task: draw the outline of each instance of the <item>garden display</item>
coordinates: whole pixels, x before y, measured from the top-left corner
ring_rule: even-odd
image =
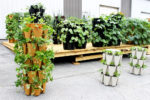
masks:
[[[130,61],[130,73],[137,75],[141,75],[143,72],[143,71],[147,66],[145,64],[147,49],[146,48],[138,47],[132,47],[131,49],[132,51]]]
[[[89,41],[90,37],[90,30],[91,28],[85,20],[72,17],[69,18],[61,23],[60,26],[62,28],[61,31],[61,40],[63,43],[64,49],[67,50],[81,49],[85,49],[86,47],[86,43]]]
[[[19,28],[21,15],[20,13],[13,13],[6,16],[6,28],[7,38],[9,41],[9,43],[14,43],[16,40],[18,31],[21,29]]]
[[[100,18],[94,18],[92,23],[93,23],[92,27],[93,25],[92,41],[93,46],[96,47],[111,46],[120,45],[120,42],[125,39],[122,33],[121,33],[123,22],[124,24],[124,15],[122,13],[119,13],[115,14],[111,14],[108,16],[100,16]]]
[[[120,50],[112,49],[106,49],[103,53],[103,57],[102,61],[101,61],[103,65],[103,69],[101,71],[101,81],[104,85],[109,86],[117,86],[120,74],[121,73],[120,68],[122,60],[122,52]]]
[[[50,79],[51,81],[53,80],[52,75],[52,71],[54,66],[52,62],[52,60],[54,57],[54,55],[53,50],[52,50],[46,46],[50,43],[50,36],[52,35],[53,31],[53,29],[45,23],[46,23],[43,18],[38,19],[38,24],[33,22],[37,21],[37,18],[32,16],[33,17],[28,16],[30,17],[24,17],[21,21],[21,26],[20,26],[22,30],[18,33],[18,39],[16,43],[15,44],[15,62],[20,66],[16,68],[17,74],[17,81],[15,82],[17,87],[19,86],[24,87],[25,94],[28,95],[32,95],[37,96],[41,94],[41,93],[45,93],[46,89],[46,84]]]

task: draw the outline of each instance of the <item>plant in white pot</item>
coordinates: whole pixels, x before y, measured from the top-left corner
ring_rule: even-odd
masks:
[[[137,59],[140,59],[141,58],[143,53],[143,49],[141,47],[137,47],[137,52],[136,53]]]
[[[114,55],[114,65],[117,66],[119,65],[121,58],[122,52],[120,51],[116,51]]]
[[[140,73],[140,65],[138,64],[136,64],[134,68],[134,73],[135,75],[139,75]]]
[[[132,47],[131,49],[131,53],[132,57],[136,56],[136,51],[137,51],[136,47]]]
[[[108,85],[106,86],[110,85],[110,78],[112,77],[110,77],[108,72],[106,72],[106,74],[104,76],[104,85]]]
[[[115,65],[113,61],[112,61],[109,66],[108,69],[109,75],[112,76],[114,75],[114,71],[115,72],[117,67]]]
[[[102,70],[104,75],[105,73],[106,75],[107,70],[108,72],[108,67],[106,63],[106,60],[103,60],[102,58],[101,63],[104,65]]]
[[[132,61],[133,65],[136,65],[138,62],[138,60],[136,56],[134,56]]]
[[[106,50],[106,64],[109,65],[110,65],[110,64],[113,60],[113,52],[110,50]]]
[[[115,71],[115,72],[111,80],[111,84],[112,86],[116,86],[117,85],[120,74],[118,71]]]

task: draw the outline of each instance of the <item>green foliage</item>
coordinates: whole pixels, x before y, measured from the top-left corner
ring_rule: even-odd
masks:
[[[90,41],[90,32],[92,27],[90,27],[92,26],[87,23],[89,22],[83,19],[80,19],[72,17],[71,17],[69,18],[62,23],[60,25],[61,29],[62,27],[61,32],[61,41],[65,43],[66,42],[66,38],[69,34],[71,37],[71,38],[69,42],[72,43],[73,43],[73,42],[78,44],[79,48],[80,47],[85,43]]]
[[[100,16],[99,21],[98,19],[98,24],[97,24],[93,27],[94,33],[92,33],[92,39],[93,37],[92,42],[95,43],[102,43],[103,46],[113,45],[117,45],[120,44],[121,41],[125,39],[122,33],[121,32],[123,26],[124,20],[125,22],[124,17],[124,15],[120,13],[116,13],[118,14],[111,14],[108,16]]]
[[[122,28],[122,32],[124,35],[126,39],[126,40],[122,42],[127,43],[128,43],[129,40],[132,44],[139,45],[143,45],[150,44],[150,23],[144,20],[131,18],[127,18],[124,24],[124,27]]]
[[[113,55],[113,54],[111,50],[106,50],[106,53],[109,55]]]
[[[110,64],[110,66],[115,66],[114,62],[112,61]]]
[[[135,65],[136,68],[140,68],[140,65],[138,64]]]
[[[122,53],[121,51],[116,51],[115,54],[115,56],[119,56],[123,54]]]
[[[117,77],[121,75],[117,72],[119,71],[115,71],[114,73],[114,77]]]

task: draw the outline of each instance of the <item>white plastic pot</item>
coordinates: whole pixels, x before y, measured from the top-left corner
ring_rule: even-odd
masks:
[[[108,76],[104,75],[104,85],[108,86],[109,84],[110,86],[110,76]]]
[[[118,77],[112,77],[111,84],[112,86],[116,86],[118,81]]]
[[[122,56],[124,55],[120,55],[120,64],[122,64]]]
[[[140,75],[143,74],[144,68],[140,68],[140,74],[139,72]]]
[[[136,53],[137,59],[140,59],[142,57],[142,53],[144,52],[141,51],[137,51]]]
[[[133,65],[136,65],[138,61],[137,59],[133,59]]]
[[[116,66],[109,66],[108,69],[109,75],[112,76],[113,76],[115,71],[116,71]]]
[[[140,66],[141,68],[143,66],[144,62],[144,60],[139,60],[138,63]]]
[[[105,65],[103,67],[103,74],[106,74],[108,67],[109,66]]]
[[[119,65],[116,70],[117,70],[120,75],[121,72],[121,67]]]
[[[132,56],[133,58],[136,54],[136,50],[132,50]]]
[[[113,60],[113,55],[110,55],[106,54],[106,64],[109,65],[110,65],[110,64]]]
[[[114,62],[115,66],[118,66],[120,62],[120,56],[114,56]]]
[[[103,60],[106,60],[106,53],[103,53]]]
[[[143,56],[145,59],[146,55],[146,51],[143,51],[142,57]]]
[[[140,68],[138,68],[134,67],[134,73],[135,75],[139,75],[140,73]]]
[[[101,73],[101,82],[104,83],[104,74]]]
[[[130,73],[134,73],[134,66],[130,66]]]
[[[133,61],[133,58],[130,58],[130,63],[134,62]]]

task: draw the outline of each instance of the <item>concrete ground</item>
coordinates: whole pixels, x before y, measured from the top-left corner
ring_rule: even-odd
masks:
[[[104,85],[100,83],[100,75],[98,71],[101,67],[102,69],[102,64],[100,64],[99,60],[89,61],[83,62],[79,65],[74,65],[67,61],[62,60],[62,59],[56,62],[55,64],[55,68],[53,72],[54,80],[53,82],[49,82],[47,85],[46,93],[41,95],[37,97],[33,96],[26,96],[22,88],[16,88],[14,83],[16,79],[16,73],[15,68],[19,66],[14,62],[14,53],[2,45],[0,43],[0,100],[150,100],[150,61],[150,57],[149,55],[146,63],[149,67],[145,69],[144,74],[140,76],[133,75],[129,73],[129,58],[125,57],[123,59],[122,68],[122,72],[120,78],[119,83],[117,87],[112,87],[104,86]]]

